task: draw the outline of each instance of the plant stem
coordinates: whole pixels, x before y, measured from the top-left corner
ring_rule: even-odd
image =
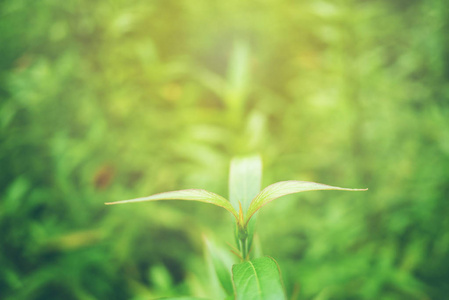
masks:
[[[240,238],[241,248],[242,258],[243,260],[247,260],[248,257],[246,256],[248,255],[247,250],[247,239],[245,238],[241,239]]]

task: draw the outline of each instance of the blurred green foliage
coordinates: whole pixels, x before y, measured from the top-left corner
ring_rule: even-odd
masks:
[[[166,296],[191,295],[213,299],[214,292],[204,265],[202,233],[232,242],[232,220],[219,207],[178,202],[150,203],[108,208],[102,203],[183,188],[204,188],[227,197],[228,162],[234,155],[260,152],[264,160],[264,185],[294,178],[339,186],[371,189],[364,193],[321,192],[295,195],[273,203],[258,216],[258,231],[263,251],[279,261],[288,295],[295,299],[445,299],[449,293],[449,123],[449,9],[444,0],[389,1],[385,0],[232,0],[226,1],[182,0],[37,1],[5,0],[0,2],[0,299],[148,299]]]

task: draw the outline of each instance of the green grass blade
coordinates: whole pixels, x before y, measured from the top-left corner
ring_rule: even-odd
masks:
[[[249,75],[250,47],[247,41],[240,40],[235,42],[231,54],[229,65],[227,80],[228,84],[225,99],[229,109],[238,117],[240,117],[245,103],[248,91],[249,79]]]
[[[236,300],[282,300],[286,298],[278,265],[272,257],[261,257],[253,260],[234,265],[232,269],[234,286],[236,295]]]
[[[311,182],[303,181],[289,180],[291,181],[284,181],[272,184],[261,191],[252,201],[249,207],[246,218],[245,222],[247,223],[255,212],[259,210],[261,207],[278,198],[287,195],[306,191],[323,190],[331,190],[354,191],[364,191],[368,189],[351,189],[331,186],[323,184]]]
[[[233,295],[233,287],[231,275],[231,267],[235,260],[231,255],[233,254],[228,251],[224,252],[222,249],[205,236],[203,237],[206,247],[206,260],[208,264],[209,270],[213,273],[212,276],[216,276],[216,278],[226,294],[227,295]]]
[[[213,204],[224,208],[233,214],[236,219],[238,219],[237,213],[228,200],[217,194],[201,189],[185,189],[187,190],[182,190],[166,192],[161,193],[152,195],[151,196],[119,201],[104,203],[107,205],[121,204],[141,202],[149,201],[164,200],[179,200],[196,201]]]

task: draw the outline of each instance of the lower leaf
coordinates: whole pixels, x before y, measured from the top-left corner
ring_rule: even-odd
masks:
[[[251,261],[246,261],[242,263],[234,265],[232,269],[233,277],[233,282],[236,296],[236,300],[281,300],[286,299],[279,268],[276,262],[273,258],[267,256],[265,257],[257,258]]]

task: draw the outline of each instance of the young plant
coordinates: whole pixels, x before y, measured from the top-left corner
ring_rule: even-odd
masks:
[[[276,299],[286,299],[278,266],[274,259],[270,257],[261,257],[250,260],[254,230],[254,224],[258,210],[270,202],[283,196],[306,191],[323,190],[364,191],[368,189],[351,189],[332,186],[312,182],[292,180],[279,182],[269,185],[261,191],[262,163],[259,155],[254,156],[235,158],[231,161],[229,181],[229,200],[217,194],[201,189],[189,189],[159,193],[146,197],[107,203],[107,205],[162,200],[181,200],[205,202],[222,207],[231,213],[235,219],[235,237],[238,251],[237,255],[241,258],[242,262],[232,267],[232,282],[235,299],[255,300]],[[224,284],[225,280],[220,280],[225,290],[229,292],[229,284]],[[219,275],[217,269],[217,275],[221,278],[226,277],[222,271]]]

